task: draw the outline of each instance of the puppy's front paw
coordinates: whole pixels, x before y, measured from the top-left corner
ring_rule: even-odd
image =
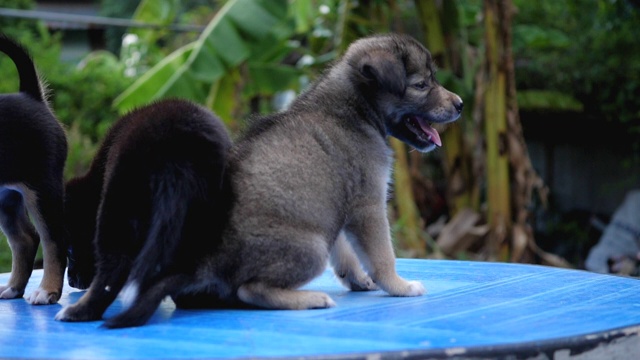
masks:
[[[351,282],[349,288],[353,291],[371,291],[378,290],[379,288],[371,278],[367,276],[366,278],[362,279],[356,279],[359,281]]]
[[[398,294],[398,296],[408,296],[406,297],[419,296],[423,295],[426,293],[426,289],[422,283],[418,281],[408,281],[408,285],[404,294]]]
[[[42,288],[38,288],[33,292],[26,298],[27,302],[34,305],[44,305],[53,304],[57,303],[60,297],[60,292],[50,292]]]
[[[1,286],[0,287],[0,299],[15,299],[21,297],[24,293],[24,291],[18,291],[20,290],[14,288],[7,285],[3,285]]]
[[[372,279],[368,275],[363,272],[357,274],[351,274],[343,276],[338,276],[343,285],[347,287],[352,291],[369,291],[378,290],[378,287]]]
[[[384,289],[392,296],[407,297],[420,296],[425,294],[426,290],[424,286],[421,282],[417,281],[406,281],[400,278],[400,281],[395,283],[394,286],[388,287]]]
[[[79,322],[101,320],[101,316],[98,316],[88,309],[84,309],[83,307],[76,304],[65,307],[61,310],[55,315],[55,320],[59,321],[70,322]]]

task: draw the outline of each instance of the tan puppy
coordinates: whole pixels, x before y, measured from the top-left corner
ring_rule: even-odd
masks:
[[[393,155],[387,143],[387,135],[394,136],[424,153],[441,145],[439,134],[430,124],[451,122],[459,117],[463,105],[461,99],[438,84],[430,54],[419,42],[408,36],[390,34],[363,38],[351,44],[343,57],[324,73],[310,89],[296,99],[288,110],[256,121],[231,150],[228,176],[233,198],[229,221],[223,236],[223,247],[209,263],[199,280],[205,281],[214,273],[227,285],[230,292],[244,302],[265,308],[284,309],[326,308],[335,304],[325,293],[296,290],[323,272],[330,257],[339,278],[351,289],[358,290],[378,287],[393,296],[416,296],[424,294],[425,289],[420,282],[404,280],[397,275],[386,206]]]

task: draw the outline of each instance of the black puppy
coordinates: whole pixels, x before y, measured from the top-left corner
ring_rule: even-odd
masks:
[[[44,275],[38,289],[27,297],[27,301],[33,304],[52,304],[58,301],[61,293],[66,262],[65,251],[66,247],[63,220],[63,199],[64,187],[63,172],[67,154],[67,144],[65,132],[46,102],[43,89],[31,57],[21,45],[4,35],[0,35],[0,50],[11,58],[16,66],[20,81],[20,93],[0,95],[0,227],[7,237],[12,251],[12,271],[8,284],[0,286],[0,299],[18,298],[23,295],[30,276],[40,239],[44,250]]]
[[[55,318],[62,321],[84,321],[100,319],[126,283],[136,310],[128,311],[106,321],[105,326],[110,327],[143,325],[153,313],[165,295],[173,293],[166,288],[161,289],[162,296],[152,296],[153,301],[138,301],[137,295],[143,297],[159,291],[154,285],[168,281],[177,289],[183,285],[182,278],[184,274],[192,274],[198,266],[195,254],[209,253],[217,245],[226,206],[222,205],[222,189],[226,155],[231,145],[231,140],[222,122],[208,110],[195,104],[181,100],[164,100],[133,111],[115,123],[107,135],[87,174],[67,183],[65,208],[71,248],[70,255],[69,283],[77,287],[84,287],[91,282],[88,292],[76,303],[61,310]],[[92,253],[94,246],[97,259],[95,277],[91,271],[94,264]]]

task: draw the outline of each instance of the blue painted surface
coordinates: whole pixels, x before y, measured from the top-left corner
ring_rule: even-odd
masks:
[[[0,358],[130,359],[137,358],[222,358],[350,355],[405,351],[423,351],[494,346],[514,346],[598,333],[640,325],[640,280],[581,271],[531,265],[459,261],[398,259],[397,268],[401,276],[422,281],[428,290],[427,295],[415,298],[391,298],[383,292],[351,292],[342,287],[329,270],[304,288],[326,291],[336,301],[337,307],[331,309],[294,311],[232,309],[216,310],[176,310],[172,302],[166,299],[147,325],[138,328],[111,330],[99,328],[101,322],[75,323],[56,322],[53,318],[62,306],[77,301],[83,292],[66,286],[59,304],[47,306],[31,306],[23,299],[0,301]],[[35,270],[26,293],[30,293],[39,284],[42,271]],[[118,299],[107,311],[105,318],[114,315],[122,308]],[[9,274],[0,274],[0,283],[6,283]]]

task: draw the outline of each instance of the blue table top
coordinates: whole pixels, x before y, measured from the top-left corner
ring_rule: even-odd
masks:
[[[171,300],[165,300],[147,325],[136,328],[109,330],[98,327],[102,322],[68,323],[55,321],[54,316],[62,306],[77,301],[83,293],[66,285],[59,305],[31,306],[24,299],[0,300],[0,358],[130,359],[157,358],[170,359],[191,358],[255,358],[259,357],[358,358],[370,353],[384,357],[449,357],[462,354],[473,355],[546,352],[569,348],[575,353],[627,337],[626,348],[640,349],[640,283],[638,279],[533,265],[465,261],[397,259],[398,273],[403,277],[422,281],[428,290],[425,296],[413,298],[390,297],[383,292],[351,292],[342,287],[329,270],[304,288],[326,291],[338,305],[333,309],[287,311],[242,309],[190,310],[176,309]],[[28,294],[39,284],[43,271],[35,270],[27,289]],[[121,305],[118,299],[104,315],[108,317],[120,311]],[[0,274],[0,283],[6,283],[9,274]]]

